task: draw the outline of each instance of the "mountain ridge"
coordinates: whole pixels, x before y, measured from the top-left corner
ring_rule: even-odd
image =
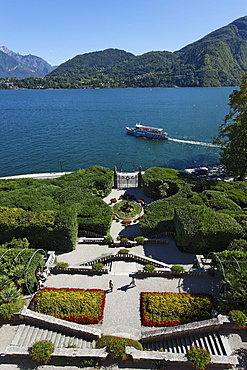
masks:
[[[247,68],[247,16],[244,16],[206,35],[202,38],[174,52],[164,51],[150,51],[141,55],[135,55],[126,51],[113,48],[77,55],[59,66],[41,79],[13,81],[12,87],[21,88],[78,88],[133,87],[166,87],[177,86],[181,87],[235,86],[240,84]],[[0,88],[8,88],[8,85],[3,82]]]
[[[22,55],[13,51],[9,49],[5,46],[0,46],[0,78],[11,77],[17,77],[21,78],[34,77],[42,77],[50,73],[54,68],[50,64],[40,57],[31,54],[27,55]],[[4,63],[2,64],[3,59]],[[1,54],[4,53],[5,55]]]

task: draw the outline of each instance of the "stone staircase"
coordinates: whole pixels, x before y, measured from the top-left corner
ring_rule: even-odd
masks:
[[[209,351],[211,355],[222,356],[226,356],[230,355],[231,351],[229,345],[224,336],[220,335],[221,334],[217,331],[213,332],[200,332],[192,334],[181,333],[179,336],[173,336],[161,338],[155,341],[153,340],[149,342],[144,342],[143,347],[147,350],[158,351],[170,353],[181,354],[186,354],[189,349],[191,345],[196,346],[203,347]]]
[[[17,331],[14,336],[10,344],[11,347],[20,347],[26,349],[30,347],[34,343],[41,340],[50,340],[54,344],[55,348],[69,348],[73,347],[81,349],[91,349],[95,347],[95,340],[87,340],[77,337],[65,334],[61,332],[51,330],[42,328],[32,325],[22,323],[18,327]]]

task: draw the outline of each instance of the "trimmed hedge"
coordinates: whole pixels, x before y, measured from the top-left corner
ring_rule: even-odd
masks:
[[[221,192],[230,199],[236,203],[242,208],[247,207],[247,183],[246,181],[226,182],[222,181],[218,181],[217,183],[211,186],[211,190],[216,190]]]
[[[100,166],[92,166],[92,167],[74,172],[56,179],[39,180],[33,179],[0,180],[0,244],[10,241],[13,237],[18,238],[22,238],[27,237],[32,247],[37,248],[50,249],[66,251],[72,250],[75,246],[78,229],[78,222],[80,227],[106,235],[110,228],[112,212],[110,208],[101,198],[109,194],[112,188],[113,176],[113,171]]]
[[[185,207],[180,207],[176,208],[174,218],[176,230],[176,236],[177,244],[183,251],[191,253],[202,254],[208,253],[212,251],[220,251],[226,249],[232,240],[240,238],[242,234],[243,230],[234,218],[224,213],[217,212],[205,206],[189,205]]]
[[[82,203],[77,206],[77,213],[78,229],[84,229],[89,230],[103,235],[107,235],[108,230],[109,231],[112,220],[112,210],[109,205],[108,205],[101,199],[91,195],[88,195],[83,201]]]
[[[179,172],[179,171],[173,169],[156,167],[153,167],[146,170],[142,178],[143,188],[145,195],[151,198],[157,198],[157,199],[161,197],[159,187],[165,183],[168,183],[169,187],[168,191],[167,189],[167,194],[170,195],[174,194],[178,189],[178,188],[175,183],[173,183],[166,180],[171,179],[176,179]]]
[[[62,209],[58,212],[49,210],[45,211],[37,212],[26,211],[19,208],[14,208],[0,207],[0,243],[2,244],[9,241],[14,238],[27,238],[32,247],[36,248],[60,250],[72,250],[75,246],[77,234],[77,222],[75,210],[69,209]]]
[[[216,210],[222,210],[241,211],[241,207],[232,200],[227,198],[225,194],[221,192],[217,191],[209,190],[205,190],[200,194],[202,199],[207,206]]]
[[[169,198],[161,199],[151,203],[145,210],[145,213],[139,222],[139,225],[143,235],[145,236],[149,236],[167,231],[175,232],[174,217],[174,211],[177,206],[181,206],[187,204],[188,202],[186,198],[185,199],[173,196]]]

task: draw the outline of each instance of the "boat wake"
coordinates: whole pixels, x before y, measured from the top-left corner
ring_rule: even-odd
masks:
[[[186,140],[180,139],[168,138],[168,140],[175,142],[183,143],[193,145],[198,145],[210,147],[218,147],[220,146],[210,143],[202,142]]]

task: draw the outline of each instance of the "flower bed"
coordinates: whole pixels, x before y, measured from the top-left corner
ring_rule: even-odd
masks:
[[[113,205],[113,211],[117,216],[118,217],[122,219],[131,219],[135,217],[141,213],[142,209],[142,207],[137,203],[135,201],[131,201],[123,200]]]
[[[141,310],[142,324],[146,326],[174,326],[191,322],[208,319],[212,317],[212,310],[215,306],[214,300],[211,295],[200,293],[155,293],[141,292]]]
[[[53,316],[62,319],[78,323],[87,324],[99,323],[102,320],[105,302],[105,292],[101,290],[97,289],[86,290],[82,289],[78,289],[62,288],[58,289],[54,288],[45,288],[37,292],[29,307],[37,312]]]

